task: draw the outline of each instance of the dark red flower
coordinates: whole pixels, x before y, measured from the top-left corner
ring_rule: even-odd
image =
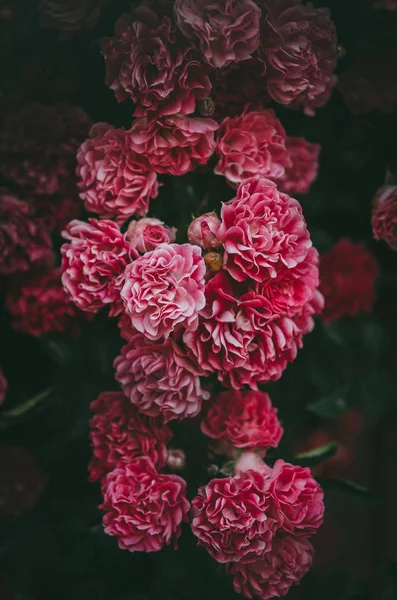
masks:
[[[304,194],[308,193],[311,185],[316,178],[318,173],[318,160],[321,149],[320,145],[311,143],[301,137],[291,137],[287,136],[286,143],[289,163],[285,170],[285,173],[281,179],[277,181],[278,185],[282,191],[291,194]]]
[[[378,190],[373,201],[372,222],[372,227],[374,238],[378,240],[384,240],[392,250],[397,250],[397,186],[384,186]]]

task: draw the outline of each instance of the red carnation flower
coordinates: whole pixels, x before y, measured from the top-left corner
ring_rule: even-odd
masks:
[[[227,117],[223,120],[217,133],[216,153],[220,159],[214,170],[216,174],[224,175],[230,184],[235,185],[251,177],[260,175],[272,179],[279,179],[284,176],[285,169],[289,161],[286,146],[286,134],[280,122],[272,109],[263,109],[250,112],[247,106],[242,115],[234,117]]]
[[[213,120],[208,118],[192,118],[181,115],[175,115],[163,118],[149,120],[144,118],[135,120],[130,130],[131,148],[138,153],[143,155],[147,159],[154,171],[158,173],[178,176],[183,175],[193,170],[199,165],[206,164],[213,153],[215,149],[214,133],[218,127],[217,123]]]
[[[32,104],[10,113],[7,117],[3,131],[0,135],[0,171],[4,178],[26,190],[39,195],[50,195],[69,190],[71,183],[74,184],[74,174],[76,166],[76,151],[83,140],[87,137],[90,121],[88,115],[81,109],[60,103],[49,107],[38,104]]]
[[[62,332],[75,334],[79,332],[82,314],[73,303],[63,287],[61,279],[61,269],[52,269],[52,270],[32,275],[27,280],[23,280],[13,287],[7,295],[5,305],[12,317],[12,325],[15,330],[35,336],[39,336],[52,332]]]
[[[278,519],[279,527],[290,533],[305,537],[314,534],[318,528],[322,524],[324,511],[323,492],[320,486],[312,477],[309,468],[304,468],[286,463],[280,459],[275,464],[269,475],[266,485],[266,491],[271,497],[271,513]]]
[[[106,67],[106,83],[115,93],[117,100],[122,101],[129,97],[137,104],[134,115],[139,117],[154,113],[158,116],[177,114],[183,115],[193,113],[196,105],[196,101],[207,97],[211,87],[210,81],[203,67],[191,48],[178,33],[174,24],[168,15],[157,16],[148,6],[142,6],[131,14],[126,14],[120,17],[115,26],[115,36],[106,41],[102,46]]]
[[[98,22],[102,8],[110,1],[108,0],[41,0],[39,7],[40,15],[40,26],[46,29],[62,31],[66,34],[70,34],[81,29],[92,29]]]
[[[6,444],[1,444],[0,449],[0,514],[4,516],[18,516],[32,508],[37,504],[47,484],[47,476],[39,465],[35,456],[23,448]]]
[[[129,464],[135,459],[144,456],[151,460],[155,468],[159,469],[165,466],[167,458],[167,452],[166,445],[172,436],[170,429],[163,423],[161,419],[148,417],[140,413],[121,392],[105,392],[100,394],[90,407],[94,414],[90,421],[90,435],[93,448],[93,457],[89,465],[90,477],[91,481],[99,480],[121,462]]]
[[[313,109],[323,106],[329,99],[335,80],[332,73],[336,66],[337,52],[336,31],[327,8],[316,8],[310,3],[302,4],[300,0],[265,0],[259,49],[259,55],[265,64],[268,93],[278,103],[295,108],[304,108],[308,113],[313,113]]]
[[[201,387],[198,367],[187,358],[181,347],[171,340],[156,342],[152,342],[139,333],[135,333],[130,339],[128,344],[123,347],[120,356],[114,361],[115,373],[115,379],[120,382],[124,392],[133,404],[144,414],[151,416],[163,416],[165,422],[174,419],[181,419],[197,416],[201,410],[202,402],[209,398],[209,393]]]
[[[384,186],[378,190],[373,202],[372,221],[372,227],[374,238],[378,240],[383,239],[392,250],[397,250],[397,186]]]
[[[313,144],[300,137],[287,137],[286,143],[289,160],[289,164],[286,168],[284,176],[277,182],[280,189],[284,192],[291,194],[304,194],[308,193],[311,185],[317,177],[318,171],[318,162],[321,146],[317,144]]]
[[[329,323],[344,316],[356,316],[360,311],[370,312],[375,299],[375,280],[378,274],[379,270],[376,260],[367,250],[363,244],[351,242],[348,238],[343,238],[320,258],[320,289],[325,299],[325,306],[321,316],[325,323]]]
[[[287,535],[275,539],[270,550],[256,561],[248,564],[240,562],[231,563],[227,567],[228,573],[233,576],[234,590],[248,598],[254,597],[262,600],[267,600],[274,597],[280,597],[287,594],[291,586],[298,583],[310,569],[313,563],[314,551],[313,547],[308,540]]]
[[[276,526],[275,521],[269,516],[269,499],[265,491],[265,476],[262,472],[251,470],[242,472],[234,477],[229,477],[221,479],[212,479],[206,486],[199,489],[198,495],[192,502],[193,511],[192,530],[199,540],[197,545],[204,546],[211,556],[219,562],[224,563],[238,561],[251,562],[269,551]]]
[[[104,530],[106,534],[117,537],[119,547],[133,552],[139,551],[148,552],[160,551],[165,545],[173,544],[176,548],[176,541],[181,533],[181,523],[187,520],[187,514],[190,505],[185,496],[186,492],[186,483],[181,477],[171,474],[167,475],[157,473],[151,461],[146,457],[142,457],[129,464],[121,463],[103,479],[102,490],[104,500],[99,508],[105,511],[103,518]]]
[[[311,245],[310,238],[299,202],[278,191],[276,184],[265,178],[252,177],[240,184],[235,198],[222,205],[221,215],[222,223],[217,235],[225,247],[224,266],[237,281],[243,281],[248,277],[260,282],[269,277],[276,277],[278,269],[284,266],[291,269],[304,260]]]
[[[218,394],[213,401],[201,425],[202,432],[211,438],[219,441],[222,449],[229,453],[235,448],[239,448],[247,450],[263,450],[269,447],[277,447],[283,434],[283,430],[277,417],[277,409],[273,408],[268,394],[258,391],[247,391],[239,392],[230,390]]]
[[[106,304],[111,304],[110,316],[120,313],[121,307],[120,290],[123,282],[124,272],[133,252],[130,248],[116,223],[106,220],[89,219],[88,223],[77,220],[71,221],[63,235],[70,242],[64,244],[61,249],[62,255],[62,283],[75,304],[81,309],[91,312],[96,312]]]
[[[97,124],[91,130],[91,137],[84,142],[80,147],[77,154],[80,196],[84,201],[86,210],[94,212],[104,219],[113,218],[122,223],[129,217],[135,214],[142,216],[147,212],[150,200],[158,195],[158,189],[157,176],[144,156],[139,155],[131,149],[130,134],[123,129],[116,129],[106,124]]]
[[[158,219],[152,218],[144,218],[137,220],[131,221],[128,227],[127,238],[131,247],[135,248],[138,252],[143,253],[153,250],[162,243],[170,243],[175,241],[176,229],[166,226],[163,222]]]
[[[20,200],[15,196],[4,189],[0,189],[0,275],[9,275],[19,271],[26,271],[35,266],[47,266],[52,264],[54,258],[52,248],[51,239],[42,222],[34,217],[33,212],[28,203]]]
[[[2,370],[1,368],[0,371],[0,406],[4,401],[6,396],[8,385],[7,379],[6,379]]]
[[[261,12],[259,7],[251,0],[217,0],[209,4],[206,0],[176,0],[175,5],[176,20],[180,30],[194,45],[198,46],[207,63],[216,68],[221,68],[230,64],[248,59],[258,46],[259,40],[259,23]]]

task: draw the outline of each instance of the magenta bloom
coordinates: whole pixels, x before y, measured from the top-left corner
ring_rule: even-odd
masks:
[[[97,23],[102,9],[110,0],[41,0],[39,5],[40,17],[40,25],[45,29],[56,30],[71,34],[76,31],[83,29],[92,29]]]
[[[216,153],[219,157],[219,161],[214,170],[217,174],[224,175],[230,184],[234,186],[251,177],[260,175],[272,179],[278,179],[284,176],[285,169],[289,161],[286,146],[286,134],[280,122],[272,109],[262,109],[251,112],[247,107],[241,115],[234,117],[227,117],[223,120],[217,133]]]
[[[134,214],[142,216],[147,212],[150,200],[158,195],[158,189],[157,176],[144,156],[139,155],[131,149],[130,134],[123,129],[116,129],[106,124],[98,124],[91,129],[91,137],[82,144],[77,153],[80,196],[84,201],[86,210],[96,213],[102,218],[114,218],[121,223]]]
[[[93,457],[89,466],[91,482],[100,479],[117,466],[120,462],[128,464],[135,459],[143,456],[148,457],[156,468],[160,469],[166,464],[167,456],[166,444],[173,437],[170,429],[158,418],[148,417],[139,412],[122,392],[102,392],[90,406],[94,414],[90,421],[90,434],[93,450]]]
[[[186,483],[180,476],[157,473],[151,461],[147,457],[141,457],[128,464],[122,462],[104,478],[102,483],[103,503],[99,508],[105,511],[103,518],[104,533],[116,537],[120,548],[134,552],[138,551],[149,552],[160,551],[164,546],[172,544],[176,547],[176,541],[181,533],[181,523],[187,520],[187,514],[190,505],[185,496],[186,492]]]
[[[375,239],[385,241],[392,250],[397,250],[397,186],[384,186],[378,190],[373,201],[372,222],[372,226],[373,234]]]
[[[210,3],[206,0],[175,0],[175,11],[177,23],[180,30],[194,45],[198,47],[208,64],[216,68],[221,68],[235,62],[247,60],[256,49],[259,42],[259,23],[261,12],[259,7],[251,0],[216,0]]]
[[[305,537],[314,534],[318,528],[322,524],[324,511],[323,492],[320,486],[311,476],[310,469],[292,465],[278,459],[275,464],[266,485],[266,490],[271,496],[272,514],[278,519],[279,527],[290,533]]]
[[[302,108],[312,115],[313,109],[323,106],[328,100],[335,82],[333,71],[336,65],[337,53],[337,43],[335,27],[326,8],[316,8],[310,3],[302,4],[300,0],[265,0],[261,30],[261,36],[258,54],[265,64],[268,92],[272,99],[281,104],[295,108]]]
[[[54,258],[50,236],[41,221],[36,219],[30,206],[3,188],[0,192],[0,275],[10,275],[18,271],[26,271],[35,266],[48,266],[52,264]]]
[[[325,300],[325,306],[321,316],[325,323],[330,323],[345,316],[355,316],[361,312],[371,312],[374,303],[376,292],[375,282],[379,272],[379,267],[377,261],[361,243],[354,243],[347,238],[342,238],[320,258],[320,288]]]
[[[207,249],[220,247],[221,243],[217,235],[221,223],[219,217],[214,213],[207,213],[193,220],[188,229],[188,237],[191,243]]]
[[[304,194],[308,193],[311,185],[317,177],[318,171],[318,162],[321,146],[317,144],[313,144],[300,137],[287,137],[286,141],[289,163],[282,178],[277,182],[279,187],[283,192],[291,194]]]
[[[198,545],[204,546],[211,556],[220,563],[227,563],[241,560],[248,562],[254,561],[270,549],[276,525],[269,512],[269,499],[265,491],[265,476],[262,472],[252,470],[243,472],[236,476],[219,479],[212,479],[206,486],[199,489],[198,495],[192,502],[193,511],[192,530],[199,540]]]
[[[205,306],[204,285],[204,278],[206,269],[200,248],[186,244],[160,244],[155,250],[148,252],[129,265],[125,272],[125,281],[121,294],[125,309],[131,319],[133,326],[151,340],[157,340],[163,337],[168,338],[171,333],[178,325],[182,325],[187,329],[196,329],[198,321],[198,312]]]
[[[2,370],[1,368],[0,371],[0,406],[4,401],[6,396],[8,385],[7,379],[6,379]]]
[[[211,438],[219,441],[220,447],[228,453],[235,448],[247,450],[264,450],[269,447],[277,447],[283,434],[283,430],[277,417],[277,410],[272,405],[269,395],[259,391],[245,391],[239,392],[231,390],[222,392],[215,397],[201,425],[202,432]]]
[[[209,398],[209,393],[201,388],[198,366],[188,359],[182,349],[172,340],[152,342],[139,333],[135,333],[130,339],[128,344],[123,347],[120,356],[114,361],[115,373],[115,379],[120,382],[124,392],[133,404],[144,414],[155,417],[163,416],[165,422],[175,419],[182,419],[196,416],[201,410],[203,401]]]
[[[158,219],[152,218],[142,218],[142,219],[131,221],[128,227],[127,238],[131,247],[136,249],[138,252],[143,253],[154,250],[158,246],[163,243],[170,243],[175,241],[176,229],[166,226],[163,222]]]
[[[154,171],[158,173],[179,176],[194,170],[199,165],[206,164],[213,153],[215,149],[214,133],[219,126],[214,120],[207,118],[192,118],[181,115],[174,115],[165,118],[149,120],[145,118],[135,120],[130,130],[131,148],[136,152],[143,155],[147,159]]]
[[[125,268],[129,262],[132,251],[129,247],[117,224],[112,221],[104,220],[89,219],[88,223],[77,220],[71,221],[63,235],[69,242],[62,245],[62,283],[75,304],[81,309],[91,312],[96,312],[106,304],[110,304],[110,315],[118,314],[121,308],[120,294]]]
[[[158,116],[175,114],[182,115],[195,112],[196,101],[207,97],[211,88],[211,84],[203,66],[190,47],[177,31],[175,26],[168,15],[159,16],[148,7],[141,6],[131,14],[122,15],[115,24],[115,36],[104,43],[102,48],[106,66],[106,83],[115,93],[117,100],[122,101],[129,97],[136,103],[135,116],[139,117],[154,113]]]
[[[280,597],[286,595],[292,585],[297,584],[311,568],[314,555],[314,549],[308,540],[287,535],[275,539],[270,550],[256,561],[248,564],[240,562],[231,563],[227,567],[228,573],[233,576],[234,590],[248,598],[254,597],[262,600],[267,600],[274,597]]]
[[[82,314],[64,290],[61,279],[61,269],[53,269],[48,271],[37,273],[19,282],[19,284],[12,287],[6,297],[6,308],[12,317],[12,325],[14,329],[30,335],[37,336],[52,332],[62,332],[75,334],[79,332],[82,319]]]
[[[224,266],[236,281],[244,281],[248,276],[259,283],[268,277],[276,277],[279,269],[284,266],[290,269],[296,266],[305,259],[311,244],[310,238],[299,202],[285,194],[279,192],[276,185],[268,179],[252,177],[243,182],[238,188],[236,197],[222,206],[221,217],[222,223],[217,235],[225,247]]]

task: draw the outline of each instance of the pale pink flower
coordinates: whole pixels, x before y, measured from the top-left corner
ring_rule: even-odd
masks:
[[[131,246],[141,253],[144,253],[153,250],[162,243],[168,243],[175,242],[176,230],[177,229],[168,227],[161,220],[154,218],[144,218],[131,221],[128,227],[127,238]]]
[[[187,234],[190,242],[206,249],[215,248],[219,247],[221,243],[217,235],[221,222],[218,216],[214,212],[204,214],[194,219],[190,225]]]

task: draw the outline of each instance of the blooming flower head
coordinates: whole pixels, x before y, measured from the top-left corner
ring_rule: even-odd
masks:
[[[172,18],[166,14],[156,14],[149,6],[141,6],[132,13],[121,16],[115,26],[115,36],[105,41],[102,48],[106,66],[106,83],[115,93],[117,99],[121,101],[129,97],[136,103],[135,116],[145,116],[155,113],[159,116],[177,114],[183,115],[193,113],[196,105],[196,101],[208,97],[211,86],[208,76],[200,61],[186,42],[178,32]]]
[[[116,314],[121,310],[120,292],[125,268],[130,259],[132,251],[129,247],[117,224],[112,221],[104,220],[89,219],[88,223],[77,220],[71,222],[64,233],[64,238],[70,241],[62,246],[62,283],[75,304],[81,309],[91,312],[96,312],[106,304],[111,304],[110,315]]]
[[[114,218],[121,223],[134,214],[142,216],[147,212],[150,199],[155,198],[158,193],[157,176],[144,156],[139,155],[131,149],[130,134],[123,129],[116,129],[106,124],[98,124],[91,129],[91,137],[84,142],[80,147],[77,154],[80,196],[84,201],[86,209],[97,214],[103,218]]]
[[[221,223],[219,217],[214,213],[207,213],[194,219],[188,229],[188,237],[191,243],[196,244],[205,249],[216,248],[222,244],[217,236],[217,234]]]
[[[198,495],[192,502],[193,511],[192,530],[194,534],[199,540],[198,545],[204,546],[211,556],[219,562],[224,563],[239,561],[250,562],[261,556],[270,549],[275,529],[275,522],[268,513],[269,499],[264,489],[265,475],[259,471],[249,470],[232,477],[211,480],[206,486],[199,489]]]
[[[160,174],[167,174],[176,176],[183,175],[193,170],[199,165],[206,164],[215,150],[214,132],[218,129],[218,124],[213,120],[208,118],[188,117],[181,115],[173,115],[168,117],[153,119],[149,120],[145,118],[136,119],[130,130],[131,148],[136,152],[145,156],[154,171]]]
[[[375,196],[373,203],[372,220],[372,226],[373,234],[375,239],[385,241],[392,250],[397,250],[397,186],[392,186],[388,185],[380,188]]]
[[[265,0],[261,28],[259,55],[265,64],[268,92],[272,99],[281,104],[295,108],[303,108],[310,114],[315,108],[323,106],[329,99],[335,81],[333,75],[337,57],[337,44],[335,27],[330,18],[329,10],[325,8],[316,8],[310,3],[301,4],[301,0]]]
[[[171,333],[179,324],[190,330],[197,327],[198,313],[205,305],[204,288],[205,263],[202,257],[200,248],[186,244],[182,245],[174,244],[161,244],[152,251],[148,252],[137,259],[127,267],[125,274],[125,281],[121,294],[126,312],[130,316],[133,326],[151,340],[157,340],[163,337],[168,338]]]
[[[274,597],[280,597],[286,595],[292,585],[297,584],[310,569],[313,561],[314,549],[308,540],[289,535],[285,535],[275,539],[270,550],[256,561],[248,564],[240,562],[230,563],[227,567],[228,573],[233,576],[233,582],[235,591],[249,598],[255,597],[261,600],[267,600]]]
[[[318,161],[321,148],[319,144],[313,144],[300,137],[287,137],[286,144],[289,159],[289,163],[282,178],[278,182],[279,188],[284,192],[291,194],[304,194],[308,193],[311,185],[316,179],[318,171]]]
[[[165,465],[167,458],[166,444],[170,439],[172,434],[168,427],[158,418],[148,417],[139,412],[124,394],[120,392],[102,392],[90,406],[94,414],[90,421],[90,434],[93,450],[93,457],[89,466],[91,482],[100,479],[117,466],[119,462],[130,463],[135,459],[144,456],[148,457],[156,468],[160,469]]]
[[[207,63],[216,68],[221,68],[236,62],[247,60],[256,49],[259,42],[259,32],[260,8],[251,0],[219,0],[209,3],[205,0],[176,0],[175,5],[176,20],[179,28],[182,32],[194,45],[198,46]]]
[[[224,175],[230,184],[234,186],[251,177],[259,175],[272,179],[279,179],[283,177],[289,161],[286,146],[286,134],[280,122],[272,109],[249,110],[247,106],[241,115],[233,117],[226,117],[222,122],[216,136],[217,141],[216,150],[219,161],[215,168],[215,173]]]
[[[181,347],[175,342],[171,340],[152,342],[138,332],[129,339],[129,343],[122,348],[121,355],[117,357],[114,363],[116,380],[120,382],[125,394],[134,405],[144,414],[153,417],[162,416],[165,422],[174,419],[182,419],[196,416],[200,412],[203,401],[209,398],[209,393],[201,388],[199,367],[189,360]]]
[[[277,409],[273,408],[268,394],[258,391],[239,391],[229,390],[219,394],[214,399],[201,425],[202,432],[211,438],[219,441],[221,448],[229,452],[234,448],[249,450],[264,450],[269,447],[277,447],[283,434],[283,430],[277,417]]]
[[[0,369],[0,406],[4,401],[6,396],[8,385],[7,379],[5,377],[2,369]]]
[[[144,218],[131,221],[128,227],[127,238],[131,247],[135,248],[138,252],[143,253],[153,250],[162,243],[170,243],[175,241],[176,228],[167,227],[161,220],[154,218]]]
[[[105,533],[116,537],[119,547],[134,552],[138,551],[152,552],[161,550],[164,546],[172,544],[176,547],[176,541],[181,533],[181,523],[187,520],[187,513],[189,509],[189,503],[186,499],[186,483],[181,477],[171,474],[158,474],[148,457],[141,457],[128,464],[122,462],[102,480],[103,503],[98,507],[106,512],[103,517],[103,524]]]
[[[370,312],[375,299],[375,282],[379,269],[376,260],[367,250],[363,244],[351,242],[348,238],[343,238],[320,257],[320,288],[325,300],[325,306],[321,316],[327,324],[344,316],[356,316],[360,311]]]

